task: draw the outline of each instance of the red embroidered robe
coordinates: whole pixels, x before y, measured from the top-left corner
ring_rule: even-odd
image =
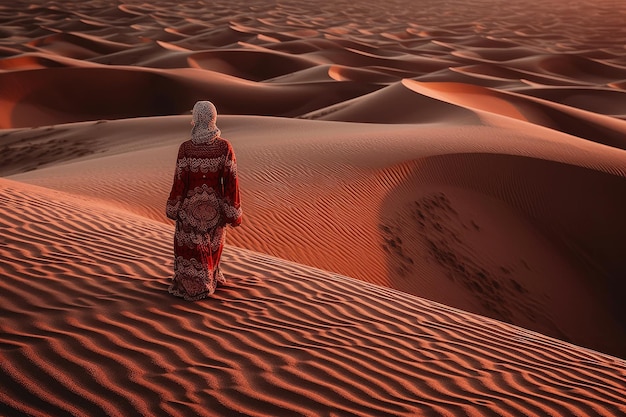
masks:
[[[227,224],[238,226],[242,219],[242,211],[240,205],[236,158],[231,144],[226,140],[218,137],[207,142],[196,143],[191,140],[182,143],[179,149],[173,185],[166,206],[166,215],[176,221],[174,241],[174,273],[173,280],[169,288],[170,293],[188,300],[198,300],[206,297],[214,292],[218,283],[224,283],[225,279],[219,268],[219,264],[225,238],[225,228]]]

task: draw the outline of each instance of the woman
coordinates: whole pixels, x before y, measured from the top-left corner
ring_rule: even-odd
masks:
[[[225,283],[225,279],[219,268],[219,264],[225,238],[225,225],[240,226],[242,219],[242,211],[240,205],[236,158],[232,146],[228,141],[220,137],[221,131],[216,127],[217,110],[210,101],[199,101],[194,106],[193,110],[191,139],[181,144],[178,154],[173,185],[166,206],[166,215],[176,221],[174,244],[174,277],[169,289],[170,293],[188,300],[198,300],[213,294],[218,283]]]

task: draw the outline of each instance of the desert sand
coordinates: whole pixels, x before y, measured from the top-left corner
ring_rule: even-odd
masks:
[[[433,1],[136,2],[91,0],[79,2],[16,2],[0,5],[0,276],[0,415],[33,415],[466,416],[503,415],[614,416],[626,413],[626,215],[626,5],[615,1]],[[197,99],[213,100],[220,113],[218,125],[237,153],[245,224],[229,232],[222,266],[229,282],[210,299],[188,303],[166,293],[173,267],[173,225],[164,214],[179,144],[189,137],[190,108]]]

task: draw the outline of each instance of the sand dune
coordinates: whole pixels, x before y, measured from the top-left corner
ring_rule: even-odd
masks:
[[[130,118],[135,117],[189,113],[190,109],[197,100],[210,95],[222,102],[220,107],[226,113],[295,116],[373,91],[373,87],[353,82],[336,83],[330,82],[310,83],[306,85],[278,86],[274,84],[261,85],[220,73],[207,74],[206,70],[193,69],[165,70],[126,68],[91,67],[87,68],[47,68],[42,70],[16,71],[0,73],[0,84],[3,88],[3,116],[0,120],[0,128],[48,125],[89,120]]]
[[[7,414],[151,415],[160,414],[195,415],[468,415],[505,414],[616,415],[625,412],[623,379],[626,366],[623,361],[515,327],[335,274],[232,247],[225,252],[225,270],[230,282],[206,302],[189,303],[172,298],[165,291],[170,271],[171,226],[103,207],[99,203],[2,179],[2,225],[5,241],[1,253],[13,262],[3,264],[2,377],[4,383],[0,399]]]
[[[528,87],[570,86],[597,87],[586,91],[583,103],[593,103],[593,112],[624,118],[623,109],[615,109],[605,98],[607,91],[621,92],[626,73],[623,25],[614,25],[622,12],[615,12],[609,3],[581,3],[571,8],[530,0],[545,21],[533,23],[548,30],[527,30],[517,21],[525,14],[524,8],[514,4],[503,5],[501,19],[484,21],[458,2],[425,4],[416,7],[394,2],[384,8],[365,1],[362,7],[343,9],[342,5],[331,3],[310,7],[298,1],[281,6],[259,5],[235,14],[236,5],[217,3],[207,10],[186,6],[174,7],[166,2],[95,8],[76,4],[59,7],[16,9],[19,17],[16,21],[12,7],[5,5],[0,20],[10,24],[1,46],[7,49],[7,59],[0,63],[0,85],[3,91],[3,117],[1,128],[45,125],[90,120],[186,113],[196,99],[209,95],[225,113],[297,117],[411,79],[422,82],[453,81],[469,84],[462,91],[476,84],[503,90],[529,91]],[[559,95],[541,97],[548,102],[580,107],[579,94]],[[320,81],[313,71],[294,79],[291,75],[326,65],[332,66],[327,80]],[[586,25],[571,31],[573,12],[589,9]],[[572,133],[579,127],[566,128],[577,116],[562,123],[552,123],[551,128]],[[447,16],[433,27],[433,16]],[[301,19],[314,10],[316,19]],[[92,97],[100,97],[99,104],[92,103]],[[608,26],[613,30],[602,38]],[[53,68],[60,65],[78,68]],[[468,24],[474,16],[478,21]]]
[[[612,0],[434,1],[209,2],[44,2],[18,0],[0,6],[0,168],[1,288],[0,316],[0,415],[273,415],[277,416],[490,415],[625,415],[626,319],[624,311],[626,171],[626,8]],[[187,304],[166,293],[172,266],[172,225],[163,214],[178,145],[189,137],[189,110],[200,99],[211,99],[221,112],[217,123],[238,152],[245,225],[228,235],[223,267],[231,282],[208,301]]]
[[[621,353],[626,337],[620,326],[621,285],[618,277],[625,268],[621,246],[615,244],[626,231],[621,209],[626,202],[626,163],[620,150],[564,135],[531,124],[491,115],[491,124],[481,124],[474,113],[474,125],[463,125],[455,113],[441,113],[452,119],[423,126],[344,123],[259,117],[221,116],[220,127],[237,149],[247,224],[228,239],[233,244],[442,302],[604,351]],[[25,153],[41,152],[39,170],[13,174],[10,178],[90,198],[159,221],[164,221],[163,200],[171,184],[173,159],[182,136],[188,135],[188,116],[63,125],[42,129],[16,129],[5,134],[7,166],[17,166]],[[423,215],[434,221],[429,225],[414,216],[425,210],[419,207],[442,195],[449,209],[426,210]],[[517,290],[498,289],[501,282]],[[560,302],[566,287],[569,296]],[[577,299],[576,305],[564,300]]]

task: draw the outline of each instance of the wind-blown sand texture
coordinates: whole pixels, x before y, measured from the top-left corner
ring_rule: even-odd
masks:
[[[399,2],[93,2],[15,3],[0,6],[0,173],[1,280],[0,285],[0,415],[273,415],[277,416],[490,415],[618,415],[626,413],[626,272],[626,6],[615,1],[557,1]],[[217,123],[236,149],[241,179],[244,226],[228,234],[223,268],[230,283],[209,300],[189,304],[166,293],[172,266],[172,225],[163,214],[178,145],[189,136],[190,107],[199,99],[211,99],[221,112]]]

